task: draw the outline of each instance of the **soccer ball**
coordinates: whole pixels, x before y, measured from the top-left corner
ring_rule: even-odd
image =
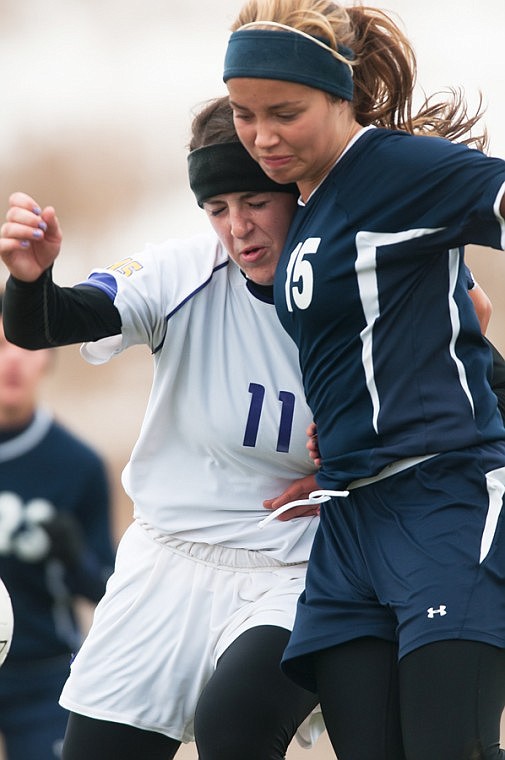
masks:
[[[0,578],[0,667],[6,659],[11,645],[14,623],[13,611],[10,596],[2,580]]]

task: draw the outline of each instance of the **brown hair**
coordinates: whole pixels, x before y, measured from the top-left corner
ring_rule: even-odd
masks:
[[[228,96],[224,96],[208,101],[194,117],[191,126],[191,138],[188,146],[190,151],[213,144],[219,144],[239,141],[233,122],[233,114],[229,102]]]
[[[427,97],[416,115],[412,115],[412,101],[417,72],[416,56],[409,40],[391,16],[383,10],[359,4],[347,7],[325,0],[249,0],[242,8],[232,27],[233,32],[244,24],[261,20],[281,23],[310,34],[324,37],[335,51],[339,44],[351,48],[356,56],[353,63],[354,79],[354,93],[353,104],[356,120],[363,126],[372,125],[394,129],[401,129],[414,134],[432,134],[463,142],[483,150],[487,145],[487,134],[471,135],[471,130],[482,117],[482,98],[474,115],[469,115],[462,91],[454,89]]]

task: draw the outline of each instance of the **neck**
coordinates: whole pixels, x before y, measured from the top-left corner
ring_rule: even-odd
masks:
[[[35,411],[32,407],[28,409],[11,408],[7,407],[7,408],[0,409],[0,431],[5,432],[11,431],[16,432],[29,426],[34,417]]]
[[[356,136],[363,128],[359,123],[353,120],[346,131],[344,137],[339,140],[335,150],[329,158],[323,171],[315,177],[297,182],[298,187],[302,201],[306,203],[312,194],[322,183],[345,152]]]

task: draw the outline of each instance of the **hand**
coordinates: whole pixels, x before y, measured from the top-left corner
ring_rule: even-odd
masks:
[[[322,462],[318,446],[317,427],[313,421],[306,429],[306,433],[308,437],[308,440],[305,447],[309,450],[309,454],[314,463],[318,467],[320,467]]]
[[[9,208],[6,215],[6,221],[0,229],[0,256],[12,275],[18,279],[28,282],[35,281],[52,265],[59,253],[62,240],[61,229],[53,207],[48,206],[42,210],[31,196],[21,192],[16,192],[9,197]]]
[[[318,488],[314,475],[310,475],[293,482],[283,493],[276,497],[263,502],[263,506],[267,509],[274,510],[289,502],[307,498],[311,492],[317,490]],[[319,514],[319,505],[305,505],[295,507],[282,514],[277,518],[281,521],[285,521],[304,516],[313,516]]]
[[[77,565],[84,549],[84,541],[82,529],[77,521],[70,513],[60,512],[51,519],[40,524],[48,536],[50,541],[48,556],[62,561],[67,567],[71,568]]]

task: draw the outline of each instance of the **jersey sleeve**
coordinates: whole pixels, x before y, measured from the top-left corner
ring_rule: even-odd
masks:
[[[434,245],[453,248],[472,244],[501,250],[505,248],[505,221],[498,212],[505,190],[505,161],[485,154],[465,145],[434,136],[417,136],[386,130],[376,130],[365,135],[368,150],[358,153],[358,158],[349,157],[357,163],[356,168],[365,176],[365,169],[357,164],[366,160],[366,178],[371,188],[381,188],[381,202],[372,208],[368,202],[358,209],[350,209],[354,217],[361,211],[366,229],[383,232],[402,229],[416,229],[422,232],[431,231]],[[342,190],[342,203],[346,202]]]
[[[159,245],[149,245],[142,252],[120,260],[105,269],[94,269],[86,283],[108,293],[120,315],[122,328],[120,336],[94,342],[87,342],[81,348],[81,353],[88,362],[96,364],[103,363],[130,346],[144,344],[148,346],[152,353],[156,353],[164,342],[168,320],[211,279],[215,270],[227,265],[228,257],[218,240],[212,235],[202,235],[187,239],[171,239]]]
[[[47,348],[94,340],[119,333],[122,329],[119,313],[110,299],[102,292],[94,288],[86,287],[64,288],[53,283],[51,270],[47,270],[40,278],[32,283],[26,283],[11,277],[7,280],[3,304],[3,319],[6,336],[10,341],[27,349]]]
[[[505,161],[487,156],[478,150],[440,138],[420,137],[415,145],[418,149],[414,159],[417,163],[416,172],[420,187],[425,187],[424,192],[419,194],[417,210],[425,204],[426,210],[425,214],[433,227],[442,227],[441,239],[447,239],[451,246],[472,244],[499,249],[505,249],[505,221],[499,213],[499,206],[505,191]]]

